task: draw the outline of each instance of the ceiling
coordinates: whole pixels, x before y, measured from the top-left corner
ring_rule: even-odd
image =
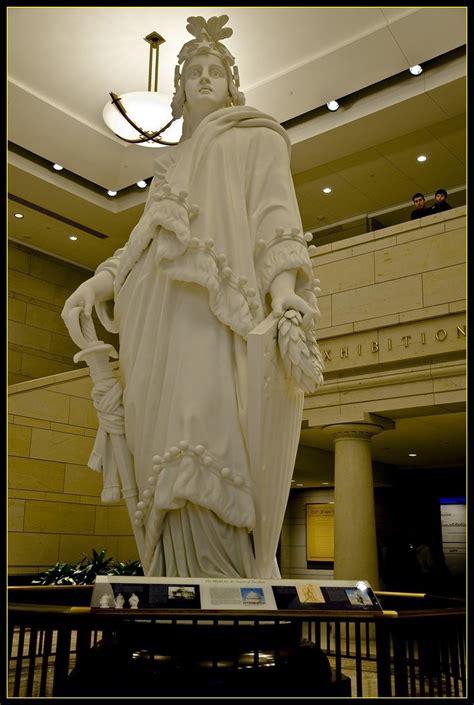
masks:
[[[465,203],[466,163],[466,7],[352,7],[14,7],[7,7],[8,51],[8,196],[9,238],[92,270],[124,243],[142,211],[147,189],[140,191],[135,182],[151,177],[156,150],[126,144],[112,134],[102,121],[102,111],[111,91],[120,93],[146,89],[149,45],[142,39],[154,29],[167,40],[160,48],[159,91],[171,99],[174,68],[179,49],[190,37],[185,28],[188,15],[229,15],[234,34],[225,43],[236,58],[247,103],[271,114],[286,126],[292,143],[292,170],[304,228],[322,230],[347,224],[368,213],[384,225],[405,221],[411,209],[411,195],[419,190],[429,197],[441,186],[447,189],[452,206]],[[389,462],[400,463],[413,429],[420,428],[425,449],[429,451],[438,419],[428,422],[410,426],[410,419],[398,420]],[[341,98],[341,108],[333,114],[325,109],[327,100]],[[418,63],[425,67],[421,76],[411,77],[407,68]],[[449,414],[457,429],[464,429],[463,414]],[[373,439],[374,449],[378,450],[388,432]],[[105,196],[106,188],[119,191],[117,198]],[[415,160],[421,152],[429,157],[422,165]],[[51,169],[54,162],[65,166],[61,173]],[[314,440],[303,432],[302,441],[311,445]],[[327,195],[321,190],[328,185],[333,191]],[[19,211],[26,217],[20,220],[13,216]],[[318,439],[320,449],[330,441]],[[380,447],[380,461],[387,457]]]
[[[466,461],[466,415],[463,411],[444,414],[437,414],[415,417],[394,419],[396,424],[395,429],[385,431],[372,437],[371,444],[373,461],[380,465],[377,475],[380,484],[390,484],[394,477],[390,472],[390,468],[407,470],[414,469],[428,469],[433,470],[447,468],[452,472],[456,468],[464,468]],[[332,453],[334,449],[334,442],[331,436],[323,430],[318,428],[301,430],[300,443],[306,446],[324,451],[331,451],[331,455],[326,458],[324,454],[314,456],[310,463],[300,463],[295,474],[295,481],[306,487],[317,486],[324,482],[328,482],[330,486],[334,486],[334,471]],[[312,464],[319,465],[316,473]],[[416,454],[415,458],[408,454]]]

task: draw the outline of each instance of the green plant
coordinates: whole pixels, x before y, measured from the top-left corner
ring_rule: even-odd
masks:
[[[48,570],[40,574],[36,579],[32,580],[32,584],[43,585],[86,585],[93,584],[98,575],[143,575],[143,570],[139,560],[124,562],[114,562],[113,558],[105,559],[106,548],[98,552],[92,549],[92,555],[89,559],[86,555],[77,563],[72,565],[62,562],[58,562]]]
[[[75,567],[74,578],[76,580],[76,584],[93,584],[97,575],[104,575],[109,573],[113,560],[112,558],[105,559],[106,550],[104,548],[98,553],[92,548],[92,558],[88,559],[86,555]]]
[[[140,576],[144,575],[143,570],[141,563],[137,560],[125,562],[118,562],[113,565],[110,574],[112,575],[135,576]]]
[[[47,585],[51,584],[64,585],[72,585],[77,584],[73,576],[75,570],[75,566],[62,562],[58,562],[47,571],[39,575],[37,579],[32,579],[32,584],[36,584]]]

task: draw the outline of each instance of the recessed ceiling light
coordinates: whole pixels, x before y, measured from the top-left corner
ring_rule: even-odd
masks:
[[[327,194],[331,193],[332,191],[333,190],[329,187],[325,187],[324,189],[323,187],[323,192]]]
[[[64,167],[56,163],[54,165],[53,163],[53,168],[58,171],[60,171],[64,169]]]
[[[326,103],[328,110],[332,111],[336,111],[338,110],[340,106],[337,100],[332,100]]]
[[[323,482],[320,484],[325,485],[329,485],[329,482]]]
[[[334,501],[330,501],[327,503],[331,504],[334,504]]]
[[[70,235],[69,238],[70,240],[75,241],[78,239],[77,236],[73,235]]]
[[[140,180],[142,181],[137,182],[137,186],[140,188],[146,188],[147,186],[147,185],[146,181]]]
[[[409,453],[409,455],[408,453],[409,457],[417,457],[417,454],[415,453]]]
[[[14,217],[20,219],[24,218],[24,215],[20,213],[16,213],[15,212]]]
[[[418,162],[423,162],[427,161],[427,156],[425,155],[420,155],[416,158]]]
[[[419,75],[423,72],[423,68],[419,65],[415,65],[411,67],[410,66],[409,70],[412,75]]]
[[[108,190],[107,192],[107,196],[108,195],[112,197],[113,197],[117,195],[117,191],[112,190]]]
[[[303,485],[303,483],[297,483],[296,486],[298,487],[302,487]]]

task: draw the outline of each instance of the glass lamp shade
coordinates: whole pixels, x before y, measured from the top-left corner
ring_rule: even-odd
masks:
[[[147,91],[125,93],[120,96],[121,102],[129,117],[136,125],[146,131],[155,132],[160,129],[170,121],[172,117],[170,104],[171,100],[155,92]],[[127,140],[133,140],[142,136],[127,121],[112,102],[108,102],[104,108],[103,113],[103,118],[107,126],[118,136]],[[178,142],[181,137],[183,119],[174,121],[170,127],[159,136],[166,142]],[[155,147],[163,146],[156,142],[150,141],[144,141],[138,146]]]

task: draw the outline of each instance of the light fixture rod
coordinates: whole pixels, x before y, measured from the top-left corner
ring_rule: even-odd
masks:
[[[178,142],[170,141],[162,139],[161,135],[168,130],[175,121],[173,117],[162,127],[157,130],[153,129],[149,130],[142,127],[133,120],[128,114],[124,104],[122,104],[122,98],[114,93],[110,92],[111,100],[112,104],[124,120],[138,133],[136,138],[133,139],[118,133],[124,128],[115,119],[111,119],[110,113],[106,118],[105,111],[108,110],[108,106],[104,107],[104,119],[106,123],[114,133],[122,140],[128,143],[133,144],[149,146],[153,143],[169,146],[178,144]],[[159,46],[166,40],[154,30],[143,39],[150,44],[149,56],[148,75],[148,94],[157,94],[158,86]],[[135,97],[139,95],[145,96],[145,93],[130,93],[130,106],[133,106]],[[150,116],[138,111],[137,115],[141,115],[140,121],[149,119]],[[155,61],[153,61],[153,52],[156,51]],[[129,100],[129,95],[125,93],[125,97]],[[152,91],[152,82],[155,88]],[[119,132],[115,131],[118,125]],[[154,96],[159,100],[159,95]],[[125,134],[130,134],[130,132],[125,131]],[[153,77],[153,67],[155,75]],[[131,109],[133,113],[133,107]]]
[[[150,45],[149,59],[148,76],[148,91],[151,91],[152,81],[153,53],[156,49],[155,63],[154,84],[154,92],[157,92],[158,88],[158,70],[159,48],[160,45],[165,42],[165,39],[155,31],[153,31],[144,38]]]
[[[149,57],[148,78],[148,91],[151,91],[152,73],[153,53],[153,45],[151,42],[150,45]]]

